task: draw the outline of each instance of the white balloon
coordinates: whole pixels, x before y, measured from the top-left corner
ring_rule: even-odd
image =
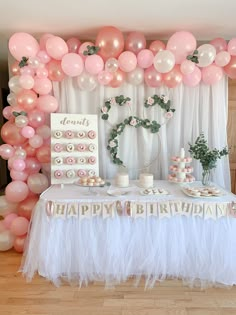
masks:
[[[17,211],[17,208],[18,204],[16,203],[11,203],[6,199],[5,195],[1,196],[0,197],[0,215],[3,216],[8,215],[6,214],[12,213]]]
[[[197,53],[199,63],[197,65],[200,67],[206,67],[213,63],[214,59],[215,61],[216,54],[216,50],[214,46],[209,44],[204,44],[197,48],[198,51],[198,55]]]
[[[155,56],[153,62],[153,64],[156,70],[161,73],[166,73],[172,70],[175,65],[175,58],[174,54],[171,51],[165,50],[161,51],[159,51]]]
[[[22,88],[19,82],[19,80],[20,76],[15,76],[11,77],[11,78],[8,83],[8,85],[11,91],[17,94],[18,93],[22,90]]]
[[[6,251],[12,248],[13,246],[14,241],[15,237],[13,236],[9,230],[6,230],[0,233],[0,251]]]
[[[132,71],[127,73],[127,74],[126,78],[128,82],[132,84],[137,86],[138,85],[142,83],[143,83],[144,79],[144,70],[142,68],[138,67],[137,67]]]
[[[216,55],[215,60],[215,64],[221,67],[223,67],[227,65],[230,61],[231,57],[229,53],[230,52],[225,51],[221,51]]]
[[[97,85],[97,81],[96,77],[84,71],[79,77],[78,75],[77,81],[78,85],[81,90],[87,91],[91,91],[95,89]]]

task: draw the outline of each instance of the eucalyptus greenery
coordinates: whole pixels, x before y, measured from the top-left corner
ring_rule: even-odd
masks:
[[[171,108],[171,104],[169,99],[164,95],[159,96],[155,94],[151,97],[148,97],[148,99],[146,99],[144,105],[146,108],[151,107],[157,105],[158,105],[167,112],[172,111],[170,112],[175,112],[175,109]]]
[[[209,148],[206,140],[203,133],[201,133],[197,138],[194,144],[189,144],[190,148],[189,151],[192,157],[195,159],[199,160],[201,164],[204,171],[213,169],[215,168],[217,164],[217,160],[229,154],[229,150],[225,147],[221,150],[219,150],[215,148],[211,150]]]
[[[20,62],[19,63],[19,67],[22,68],[28,65],[28,62],[29,58],[23,56]]]
[[[97,54],[100,49],[100,47],[96,46],[92,46],[88,45],[87,48],[87,50],[83,51],[83,55],[87,56]]]
[[[19,115],[26,116],[27,116],[27,113],[24,111],[19,112],[13,111],[12,113],[14,117],[21,116]]]
[[[107,148],[110,152],[113,164],[122,165],[124,166],[123,162],[118,156],[118,146],[119,148],[118,136],[122,134],[126,126],[128,125],[136,128],[141,127],[146,128],[144,129],[149,129],[151,133],[157,133],[162,125],[159,124],[155,121],[151,121],[148,119],[142,119],[138,117],[134,116],[130,116],[121,123],[118,124],[111,130],[108,142],[108,144]]]
[[[192,55],[188,55],[187,58],[187,60],[189,60],[197,64],[199,63],[198,56],[198,50],[194,50],[193,54]]]
[[[108,120],[109,116],[108,112],[110,111],[112,105],[115,104],[119,104],[117,105],[122,106],[128,104],[132,100],[128,97],[124,97],[124,95],[118,95],[120,96],[116,96],[113,98],[109,98],[106,102],[105,100],[105,104],[102,108],[101,110],[102,116],[100,117],[104,120]]]

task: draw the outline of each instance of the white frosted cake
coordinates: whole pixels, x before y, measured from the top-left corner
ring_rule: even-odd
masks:
[[[140,173],[139,182],[140,186],[144,188],[148,188],[153,187],[153,174],[146,173],[142,173],[141,175]]]
[[[129,185],[129,175],[126,173],[118,173],[116,177],[115,184],[116,182],[116,186],[121,187],[128,187]]]

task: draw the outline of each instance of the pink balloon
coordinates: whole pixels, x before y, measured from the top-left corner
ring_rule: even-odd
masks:
[[[136,55],[142,50],[146,48],[146,40],[144,34],[140,32],[131,32],[130,35],[129,33],[125,42],[125,50],[130,51],[136,54]]]
[[[12,63],[10,67],[11,73],[14,75],[12,76],[16,76],[20,74],[20,72],[19,61],[15,61],[13,64]]]
[[[150,87],[158,87],[162,85],[162,74],[156,71],[157,70],[153,67],[155,66],[150,66],[152,67],[147,68],[144,73],[144,79],[146,84]]]
[[[185,75],[183,77],[183,83],[188,86],[193,87],[197,86],[200,83],[201,79],[201,72],[199,68],[197,67],[196,66],[194,70],[191,74]]]
[[[227,43],[225,39],[221,38],[216,38],[212,40],[211,40],[209,44],[213,45],[215,47],[216,51],[217,54],[218,52],[227,50]]]
[[[170,88],[174,88],[182,82],[183,75],[182,74],[180,70],[180,66],[179,65],[175,65],[173,69],[170,72],[163,74],[163,81],[166,86]]]
[[[96,39],[96,44],[100,49],[98,53],[103,59],[105,61],[110,58],[114,57],[118,57],[123,50],[124,48],[124,38],[122,32],[118,29],[112,26],[106,26],[101,29],[98,33]]]
[[[46,113],[50,113],[55,112],[58,108],[58,104],[57,100],[54,96],[48,95],[43,95],[38,98],[37,107],[40,111],[42,111]]]
[[[51,135],[51,129],[48,127],[50,126],[44,125],[42,126],[41,126],[36,129],[36,133],[42,137],[44,139],[48,139]]]
[[[26,236],[19,236],[15,238],[14,241],[13,246],[16,252],[21,253],[23,253],[24,249],[25,242],[26,238]]]
[[[23,148],[24,148],[25,152],[26,150],[27,158],[34,157],[36,153],[36,149],[31,147],[29,144],[30,143],[26,143]]]
[[[17,158],[21,159],[25,159],[26,157],[26,151],[20,147],[18,148],[16,148],[14,156]]]
[[[42,146],[43,145],[43,141],[42,137],[36,134],[37,135],[35,135],[31,138],[29,140],[29,144],[34,148],[38,148]]]
[[[46,64],[51,60],[51,57],[47,54],[46,50],[40,50],[37,55],[37,57],[41,63]]]
[[[20,74],[23,75],[29,75],[33,77],[35,73],[35,69],[31,68],[33,67],[27,66],[22,67],[24,68],[20,68]]]
[[[49,185],[47,177],[43,174],[39,173],[37,174],[33,174],[28,177],[27,182],[29,188],[31,192],[38,194],[40,194],[45,190],[47,189]]]
[[[64,73],[71,77],[79,76],[83,71],[84,67],[83,59],[78,54],[74,53],[69,53],[65,55],[64,55],[62,59],[61,66]]]
[[[41,168],[41,164],[36,158],[32,157],[27,157],[25,161],[26,162],[26,166],[25,171],[26,172],[29,174],[31,174],[38,173]]]
[[[161,41],[160,40],[156,40],[152,42],[151,43],[149,47],[149,48],[153,53],[155,55],[160,51],[164,50],[166,49],[166,45]]]
[[[36,156],[39,162],[42,163],[49,163],[51,160],[51,150],[49,145],[44,145],[40,147],[36,152]]]
[[[39,45],[40,45],[40,49],[42,50],[46,50],[46,43],[48,39],[54,36],[55,35],[48,33],[43,34],[40,38]]]
[[[218,53],[215,58],[215,64],[218,66],[223,67],[227,65],[230,61],[231,57],[229,53],[230,52],[225,51],[222,51],[218,52]]]
[[[117,71],[113,73],[113,78],[110,82],[109,86],[113,87],[114,88],[120,87],[123,83],[125,80],[125,74],[122,70],[118,69]]]
[[[222,76],[223,76],[223,72],[222,68],[219,67],[215,65],[211,65],[202,69],[202,81],[206,84],[212,85],[216,83],[221,80]]]
[[[34,81],[34,85],[33,88],[36,93],[40,95],[46,95],[50,93],[52,89],[52,85],[51,80],[50,80],[47,78],[41,78],[35,77]]]
[[[1,220],[0,223],[0,234],[6,230],[5,226],[4,225],[3,220]]]
[[[36,76],[39,78],[47,78],[48,76],[48,72],[47,68],[43,67],[39,67],[36,71]]]
[[[8,121],[2,126],[1,131],[1,136],[3,141],[8,144],[14,146],[20,145],[26,142],[26,139],[21,135],[20,131],[21,129],[16,126],[12,122]]]
[[[29,111],[27,118],[28,116],[28,125],[34,128],[37,128],[43,125],[44,125],[46,119],[45,116],[44,112],[38,110],[34,110],[30,112]]]
[[[35,132],[34,128],[33,128],[30,126],[26,126],[22,128],[21,131],[21,135],[26,138],[28,139],[34,136]]]
[[[28,196],[25,200],[19,203],[18,206],[17,212],[19,216],[24,217],[29,220],[31,219],[32,211],[39,199],[39,197],[35,195],[31,195],[33,196]]]
[[[5,159],[6,160],[13,156],[15,152],[15,150],[11,145],[7,144],[2,144],[0,147],[0,154],[1,158]]]
[[[18,202],[22,201],[28,196],[29,190],[28,186],[22,181],[13,181],[6,186],[5,193],[6,199],[10,202]]]
[[[232,79],[236,79],[236,56],[231,56],[231,60],[230,61],[224,68],[224,72]]]
[[[104,67],[104,63],[102,58],[98,55],[91,55],[87,57],[85,61],[85,67],[86,71],[90,74],[95,75],[102,71]]]
[[[84,61],[86,61],[84,60],[88,57],[85,55],[84,56],[84,51],[86,51],[89,49],[86,47],[91,46],[95,46],[94,43],[90,42],[85,42],[81,44],[78,50],[78,53]]]
[[[25,74],[24,74],[20,76],[19,81],[20,84],[23,89],[32,89],[32,88],[34,85],[34,79],[31,75]]]
[[[8,120],[10,120],[12,117],[12,110],[11,106],[7,106],[5,107],[4,108],[2,112],[3,116],[3,117],[7,119]]]
[[[181,62],[185,60],[188,55],[193,53],[193,52],[196,48],[197,43],[195,38],[192,33],[184,31],[181,31],[174,33],[169,39],[167,43],[166,49],[170,51],[174,54],[175,58],[176,64],[181,64]]]
[[[35,57],[39,50],[39,45],[35,38],[29,34],[25,33],[21,32],[23,33],[16,33],[12,35],[8,43],[9,49],[12,55],[15,59],[19,61],[24,57]]]
[[[102,85],[108,85],[111,81],[113,78],[113,74],[111,72],[104,70],[105,71],[101,71],[98,75],[97,78],[99,83]]]
[[[21,236],[25,235],[28,231],[29,222],[26,218],[22,217],[16,217],[12,222],[10,228],[11,233],[16,236]]]
[[[12,164],[12,168],[16,171],[23,171],[25,169],[26,165],[24,160],[20,159],[15,159]]]
[[[53,81],[61,82],[65,77],[65,73],[63,71],[61,66],[61,62],[57,60],[51,60],[47,65],[48,74],[48,78]]]
[[[13,180],[22,181],[26,181],[27,177],[28,177],[28,173],[24,171],[17,171],[13,169],[11,169],[10,174],[10,175],[12,179]]]
[[[3,221],[4,227],[7,229],[9,229],[14,219],[15,219],[19,216],[18,215],[14,213],[9,213],[11,214],[6,215]]]
[[[180,69],[182,73],[186,75],[186,74],[190,74],[194,71],[195,67],[195,63],[190,60],[186,60],[188,59],[184,60],[181,64]]]
[[[138,53],[137,58],[138,65],[142,68],[148,68],[152,65],[154,57],[153,53],[152,51],[147,49],[144,49],[142,50]]]
[[[126,72],[130,72],[134,70],[136,68],[137,64],[137,60],[136,56],[133,52],[129,51],[124,51],[126,52],[122,52],[118,58],[119,66],[122,71]]]
[[[77,53],[79,48],[81,44],[80,40],[75,37],[71,37],[73,38],[68,39],[66,43],[67,43],[69,53]]]
[[[232,38],[228,43],[228,52],[231,54],[229,55],[235,56],[236,54],[236,38]]]
[[[48,38],[48,40],[46,42],[46,50],[49,56],[57,60],[61,60],[64,55],[68,53],[68,47],[65,41],[61,38],[57,36],[55,36]]]
[[[17,101],[18,105],[22,107],[25,111],[29,111],[34,109],[36,105],[37,95],[34,91],[30,90],[23,90],[17,94]]]

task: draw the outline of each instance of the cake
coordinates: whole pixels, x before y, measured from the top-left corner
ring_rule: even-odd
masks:
[[[144,188],[148,188],[153,187],[153,174],[145,173],[141,173],[139,178],[139,182],[140,186]]]
[[[116,178],[115,182],[116,186],[121,187],[128,187],[129,185],[129,175],[126,173],[118,173],[116,177]]]

